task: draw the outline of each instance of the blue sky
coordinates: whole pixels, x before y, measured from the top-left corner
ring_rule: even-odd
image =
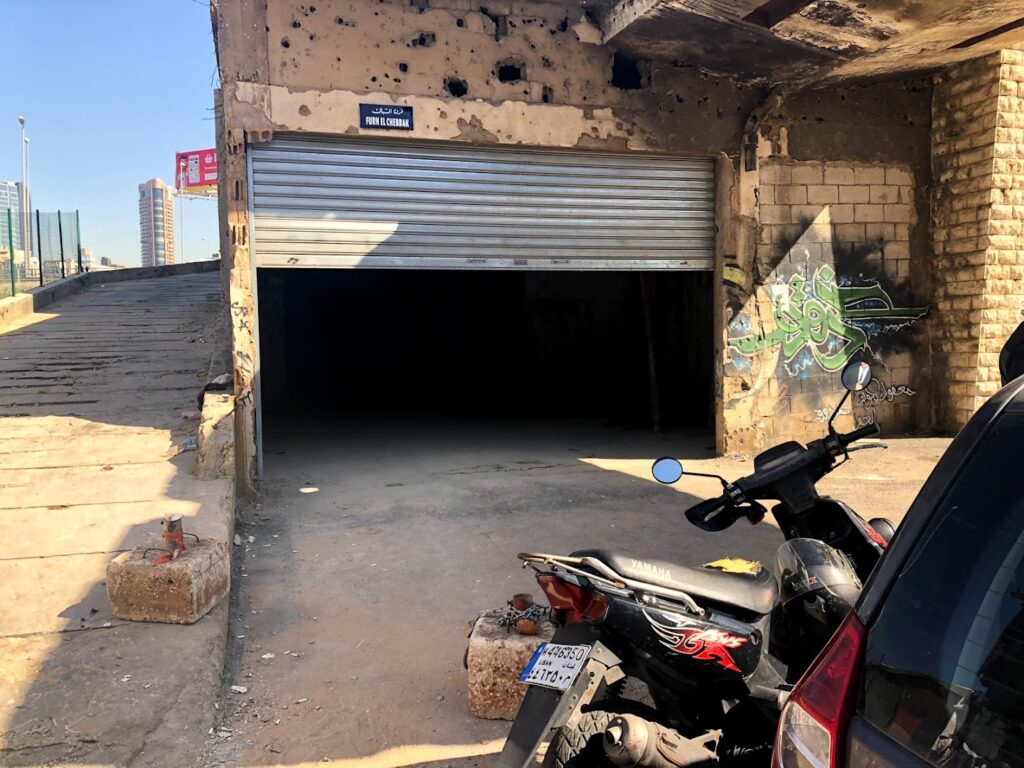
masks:
[[[83,245],[119,264],[139,265],[138,184],[155,176],[173,185],[175,151],[213,147],[216,139],[212,108],[216,71],[208,6],[196,0],[2,0],[3,49],[6,75],[0,82],[0,179],[21,180],[21,153],[18,115],[25,115],[31,150],[31,187],[34,207],[44,210],[80,210]],[[215,201],[185,201],[184,205],[184,247],[179,239],[179,261],[193,261],[218,249]]]

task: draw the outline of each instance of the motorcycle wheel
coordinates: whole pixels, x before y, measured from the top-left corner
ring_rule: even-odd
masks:
[[[556,733],[548,747],[549,760],[545,760],[545,765],[554,768],[614,768],[614,764],[606,757],[602,742],[604,733],[609,724],[619,713],[597,709],[584,712],[574,728],[562,728]]]

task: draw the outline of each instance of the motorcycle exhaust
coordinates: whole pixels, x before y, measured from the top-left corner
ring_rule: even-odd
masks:
[[[622,768],[698,768],[717,766],[718,760],[716,753],[706,748],[705,744],[717,741],[721,733],[714,731],[699,739],[688,740],[674,730],[634,715],[626,714],[614,718],[606,729],[603,740],[604,750],[609,760]]]

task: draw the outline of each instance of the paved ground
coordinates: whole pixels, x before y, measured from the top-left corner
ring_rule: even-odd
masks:
[[[196,481],[193,476],[194,452],[172,457],[178,442],[195,433],[197,422],[182,420],[182,411],[195,409],[195,396],[209,371],[220,292],[219,275],[205,274],[98,285],[0,333],[0,582],[4,587],[0,620],[0,765],[182,765],[194,759],[182,745],[202,746],[212,717],[212,700],[220,681],[227,610],[224,605],[192,627],[123,623],[113,619],[105,593],[104,568],[115,554],[136,544],[144,533],[159,532],[159,518],[172,511],[201,519],[200,533],[224,535],[232,500],[228,481]],[[186,518],[186,530],[197,528]]]
[[[696,498],[718,492],[716,482],[694,479],[670,489],[656,484],[647,476],[652,458],[675,453],[696,471],[721,471],[729,477],[750,473],[749,463],[711,459],[710,441],[701,435],[662,436],[583,425],[384,420],[367,417],[354,421],[268,422],[265,496],[243,513],[238,528],[246,539],[233,602],[230,679],[249,692],[229,695],[221,702],[229,735],[207,757],[208,764],[293,766],[327,759],[334,765],[387,768],[434,761],[439,765],[490,765],[509,724],[477,720],[467,713],[463,664],[465,622],[484,609],[500,606],[516,591],[536,591],[536,585],[515,559],[515,552],[531,549],[560,552],[601,545],[695,564],[731,553],[768,560],[782,539],[776,527],[742,525],[721,534],[706,534],[686,524],[681,511]],[[902,440],[889,451],[862,452],[822,485],[868,516],[883,514],[899,519],[948,440]]]

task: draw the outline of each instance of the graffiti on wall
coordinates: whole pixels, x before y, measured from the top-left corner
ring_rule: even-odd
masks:
[[[792,376],[816,366],[827,372],[838,372],[859,352],[869,347],[873,338],[901,331],[927,315],[929,307],[900,307],[877,281],[867,281],[861,286],[838,281],[834,268],[828,264],[822,264],[809,276],[797,271],[774,295],[775,330],[764,333],[753,333],[749,319],[742,315],[730,325],[730,354],[734,362],[767,349],[779,347],[784,364]]]
[[[864,390],[856,393],[854,402],[865,411],[855,417],[856,427],[859,427],[878,422],[877,409],[879,405],[890,404],[901,398],[912,398],[918,393],[909,386],[888,384],[875,376]]]

